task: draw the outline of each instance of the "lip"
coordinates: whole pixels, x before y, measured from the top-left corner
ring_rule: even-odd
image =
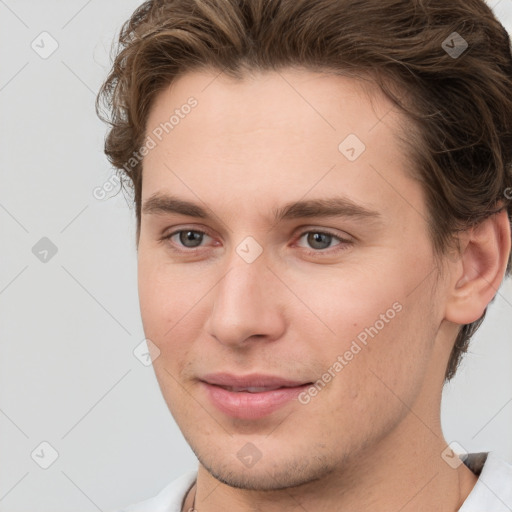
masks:
[[[275,376],[259,374],[252,374],[244,376],[237,376],[225,373],[217,373],[203,376],[201,384],[213,405],[223,413],[238,419],[258,419],[269,415],[284,406],[295,398],[303,391],[313,383],[307,382],[290,380]],[[256,387],[280,388],[266,391],[254,392],[240,391],[234,392],[220,386],[225,386],[237,388]]]

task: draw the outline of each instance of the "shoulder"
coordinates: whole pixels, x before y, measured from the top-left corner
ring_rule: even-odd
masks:
[[[186,494],[196,480],[197,474],[197,470],[185,473],[173,481],[161,490],[156,496],[129,506],[115,512],[181,512],[182,502]]]
[[[512,509],[512,464],[494,452],[479,454],[469,454],[469,462],[465,462],[475,473],[479,473],[479,477],[473,489],[458,512],[480,512],[484,510],[487,512],[510,512]]]

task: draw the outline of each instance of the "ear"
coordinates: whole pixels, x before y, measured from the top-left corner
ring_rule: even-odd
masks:
[[[511,228],[506,208],[489,217],[477,225],[463,232],[460,237],[461,247],[461,257],[454,266],[446,304],[445,318],[450,321],[461,325],[472,323],[480,318],[500,287],[505,273],[511,248]]]

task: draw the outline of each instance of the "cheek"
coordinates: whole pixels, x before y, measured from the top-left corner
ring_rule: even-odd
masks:
[[[309,273],[298,273],[287,276],[287,282],[293,282],[293,289],[298,298],[302,298],[307,309],[302,305],[303,313],[292,318],[293,323],[297,322],[310,325],[325,334],[325,346],[333,345],[337,350],[349,349],[352,340],[358,338],[362,343],[389,330],[389,326],[397,321],[401,314],[406,288],[399,278],[393,279],[391,269],[368,265],[353,265],[319,270],[314,277]]]
[[[190,272],[183,272],[180,267],[159,256],[159,251],[141,249],[139,253],[138,264],[138,292],[141,315],[145,336],[155,344],[160,351],[160,357],[154,361],[155,370],[163,366],[174,376],[178,377],[184,369],[195,340],[201,337],[201,333],[204,326],[208,291],[212,286],[200,272],[190,276]]]
[[[173,330],[178,323],[180,318],[184,315],[184,305],[187,301],[182,295],[182,291],[178,292],[164,266],[156,258],[152,257],[143,249],[139,249],[138,264],[138,290],[140,309],[145,336],[153,341],[162,352],[164,348],[163,339],[172,339]]]
[[[145,327],[160,337],[172,327],[185,313],[189,309],[193,306],[192,300],[195,293],[196,303],[198,299],[197,290],[198,286],[197,279],[184,278],[184,273],[180,271],[180,267],[170,263],[162,252],[161,248],[155,248],[142,240],[139,246],[138,257],[138,293],[142,319]]]
[[[299,296],[307,297],[308,308],[316,315],[298,315],[297,331],[302,333],[303,342],[310,345],[311,352],[322,367],[320,380],[331,382],[329,386],[343,394],[349,401],[362,394],[368,397],[362,401],[372,401],[390,398],[391,394],[386,385],[400,395],[412,397],[420,385],[428,364],[436,327],[435,313],[432,307],[431,280],[427,279],[418,287],[418,268],[414,274],[407,275],[398,264],[393,263],[385,269],[383,265],[365,266],[364,273],[355,267],[348,272],[340,270],[339,275],[319,276],[311,287],[311,280],[297,278],[295,289]],[[398,261],[388,257],[389,262]]]
[[[429,330],[419,332],[420,307],[403,300],[393,308],[382,308],[379,303],[362,311],[354,302],[338,309],[344,313],[353,315],[353,322],[344,322],[340,316],[337,326],[338,338],[330,342],[322,343],[321,348],[314,353],[322,368],[311,395],[301,397],[312,431],[324,432],[327,428],[334,436],[343,431],[346,438],[363,443],[396,425],[407,413],[408,407],[412,407],[421,390],[429,360],[429,336],[433,333]],[[379,317],[387,312],[388,324]]]

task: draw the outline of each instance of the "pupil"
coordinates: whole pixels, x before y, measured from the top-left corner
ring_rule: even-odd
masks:
[[[188,247],[195,247],[195,246],[200,244],[202,238],[202,234],[194,231],[185,231],[180,234],[180,242],[184,245]],[[198,242],[198,244],[190,246],[191,245],[187,245],[187,242],[194,242],[194,241]]]
[[[331,236],[331,235],[319,233],[312,233],[309,237],[308,243],[312,243],[310,244],[315,248],[319,249],[323,249],[328,248]],[[316,246],[317,242],[319,242],[321,246],[320,247]],[[322,239],[324,239],[324,246],[322,246]],[[327,243],[326,241],[325,239],[327,239]]]

